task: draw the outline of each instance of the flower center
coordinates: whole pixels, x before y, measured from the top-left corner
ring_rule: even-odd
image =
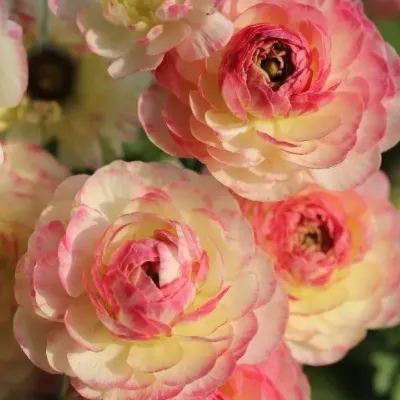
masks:
[[[76,75],[76,66],[74,61],[67,53],[60,49],[51,45],[42,45],[32,49],[28,58],[29,75],[28,88],[27,92],[30,98],[34,100],[53,101],[61,102],[65,101],[73,94]]]
[[[277,90],[284,84],[288,77],[292,75],[295,71],[295,66],[292,60],[292,51],[289,46],[279,41],[276,41],[269,44],[264,48],[258,49],[255,55],[255,62],[264,72],[267,80],[270,84],[273,90]]]
[[[128,25],[142,23],[146,26],[154,20],[154,15],[159,6],[163,3],[163,0],[102,0],[107,13],[113,21]]]
[[[299,228],[299,242],[301,247],[305,250],[309,250],[322,252],[326,254],[333,248],[334,242],[332,237],[326,224],[322,222],[318,225],[312,226],[303,226]]]
[[[160,287],[160,282],[159,267],[159,263],[149,262],[145,262],[141,267],[142,269],[145,273],[153,282],[159,289]]]

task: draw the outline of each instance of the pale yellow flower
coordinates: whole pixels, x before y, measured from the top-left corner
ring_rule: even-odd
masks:
[[[49,42],[39,45],[33,28],[35,24],[28,20],[26,38],[28,48],[29,80],[27,92],[20,105],[14,108],[0,108],[0,130],[8,136],[36,143],[49,143],[56,139],[58,144],[57,151],[59,159],[68,166],[78,168],[96,168],[102,165],[105,161],[122,156],[122,143],[134,141],[137,132],[136,105],[136,98],[141,89],[145,87],[149,81],[149,76],[144,74],[120,81],[112,80],[107,74],[104,60],[87,51],[80,37],[72,27],[62,22],[51,18],[49,26]]]
[[[32,365],[20,349],[14,338],[12,326],[12,320],[16,305],[14,297],[14,276],[16,264],[18,259],[26,249],[28,237],[33,229],[36,218],[52,194],[57,183],[67,175],[67,171],[62,167],[49,155],[44,151],[35,146],[15,143],[0,143],[3,156],[3,160],[0,166],[0,305],[0,399],[15,400],[17,395],[22,395],[21,391],[27,390],[26,380],[31,376]]]

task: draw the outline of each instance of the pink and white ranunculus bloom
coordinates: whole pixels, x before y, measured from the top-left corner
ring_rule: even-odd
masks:
[[[292,357],[287,347],[282,344],[273,351],[271,353],[265,361],[255,366],[238,366],[230,379],[214,394],[205,400],[310,400],[310,388],[306,377],[303,373],[300,366]]]
[[[271,349],[280,342],[287,322],[287,298],[282,288],[277,284],[271,261],[255,244],[251,227],[241,214],[239,206],[230,193],[211,177],[198,175],[190,171],[168,164],[117,161],[95,172],[93,176],[80,175],[68,179],[60,185],[48,207],[42,214],[30,239],[27,254],[21,259],[17,273],[16,295],[19,306],[15,319],[16,338],[32,362],[50,372],[67,374],[83,397],[94,399],[146,400],[203,400],[227,380],[237,364],[255,364],[263,361]]]
[[[227,382],[222,385],[217,391],[205,399],[201,397],[201,400],[310,400],[310,387],[306,376],[302,371],[300,366],[293,358],[285,345],[281,344],[269,354],[267,359],[258,365],[250,366],[238,366]],[[84,399],[77,392],[73,392],[66,398],[69,400],[79,400]]]
[[[13,333],[12,320],[16,307],[14,296],[14,282],[15,268],[19,257],[25,252],[29,236],[32,232],[36,219],[52,195],[53,191],[60,181],[67,176],[66,170],[62,167],[49,155],[38,147],[14,143],[0,142],[3,159],[0,167],[0,305],[0,399],[13,399],[27,389],[25,383],[31,372],[32,366],[16,342]]]
[[[20,101],[26,89],[27,85],[28,76],[26,54],[22,41],[22,30],[20,26],[8,18],[8,2],[5,0],[0,0],[0,57],[1,61],[0,66],[0,107],[9,107],[16,106]]]
[[[242,201],[242,209],[253,225],[257,242],[266,252],[274,257],[276,270],[289,295],[290,316],[285,338],[295,358],[303,363],[317,365],[335,362],[344,356],[346,352],[364,338],[367,330],[396,325],[400,319],[400,214],[389,202],[389,183],[384,174],[379,172],[370,177],[364,184],[351,191],[329,192],[318,186],[306,187],[287,200],[273,203]]]
[[[77,22],[91,50],[96,53],[111,60],[111,64],[108,70],[111,76],[118,78],[138,71],[151,70],[155,69],[162,61],[165,53],[172,49],[176,49],[181,56],[188,60],[200,59],[208,56],[225,45],[229,40],[233,31],[232,23],[218,11],[224,1],[218,0],[74,0],[49,0],[50,7],[56,15],[66,18],[77,18]]]
[[[360,3],[348,0],[233,0],[226,3],[226,12],[234,22],[235,33],[226,47],[203,61],[188,63],[172,51],[155,72],[158,83],[143,94],[139,106],[141,121],[150,139],[166,152],[183,157],[194,157],[203,162],[214,177],[243,197],[260,201],[275,201],[289,196],[307,182],[313,182],[331,190],[345,190],[359,184],[380,167],[381,152],[393,146],[400,137],[400,119],[398,111],[400,104],[400,61],[393,49],[386,44],[377,30],[364,14]]]

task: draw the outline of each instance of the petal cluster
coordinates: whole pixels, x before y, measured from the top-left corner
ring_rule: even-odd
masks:
[[[106,0],[102,1],[90,0],[73,1],[69,0],[50,0],[49,4],[54,13],[61,17],[77,18],[77,22],[92,51],[111,60],[111,64],[108,70],[113,78],[125,76],[140,70],[153,70],[163,61],[164,54],[172,49],[176,49],[183,58],[190,60],[204,58],[223,47],[230,38],[233,29],[230,21],[219,12],[221,0]]]
[[[242,200],[242,209],[254,226],[257,241],[266,252],[274,257],[276,270],[288,293],[290,315],[285,337],[293,354],[300,362],[317,365],[335,362],[344,356],[346,352],[364,338],[367,330],[395,325],[400,320],[399,301],[400,276],[399,265],[400,258],[399,237],[399,214],[388,201],[389,185],[384,173],[376,173],[362,185],[351,191],[329,192],[315,185],[308,186],[287,200],[275,203],[265,203]]]
[[[281,341],[287,318],[287,298],[277,283],[270,261],[255,245],[251,228],[241,214],[238,205],[229,192],[212,179],[168,164],[127,163],[120,161],[100,169],[91,177],[80,175],[66,180],[57,189],[52,200],[40,217],[17,271],[16,294],[19,307],[15,319],[15,330],[18,341],[29,358],[43,369],[68,375],[76,389],[85,397],[96,399],[122,399],[175,400],[205,399],[227,380],[237,364],[257,364]]]
[[[0,301],[1,305],[0,314],[0,399],[10,396],[9,398],[27,388],[23,386],[32,371],[32,366],[23,353],[15,340],[12,327],[12,319],[16,306],[13,289],[15,268],[18,258],[26,249],[28,237],[33,230],[35,220],[51,196],[54,189],[62,179],[66,177],[67,173],[52,157],[42,150],[36,147],[12,143],[0,142],[3,160],[0,166],[0,208],[1,212],[0,223]]]
[[[358,2],[346,0],[325,0],[317,2],[312,0],[266,0],[250,1],[226,1],[224,11],[234,25],[234,34],[229,43],[220,51],[201,61],[189,62],[181,57],[178,52],[170,52],[155,71],[157,83],[141,96],[139,111],[142,124],[151,140],[168,153],[182,157],[194,157],[203,162],[214,177],[243,197],[261,201],[274,201],[287,197],[298,190],[309,181],[331,190],[345,190],[361,183],[371,174],[379,169],[381,153],[394,145],[399,139],[399,116],[400,63],[398,57],[367,18]]]
[[[0,69],[0,107],[11,107],[17,105],[21,99],[26,89],[28,76],[27,70],[26,53],[22,41],[22,30],[20,26],[8,18],[8,2],[5,0],[0,0],[0,56],[1,60]]]
[[[301,370],[301,368],[292,357],[287,347],[283,343],[280,346],[273,350],[265,361],[255,366],[246,366],[238,367],[228,381],[214,394],[206,400],[310,400],[310,388],[306,377]]]

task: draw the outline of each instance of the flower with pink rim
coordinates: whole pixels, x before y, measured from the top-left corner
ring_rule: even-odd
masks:
[[[377,172],[362,185],[351,191],[329,192],[313,184],[298,192],[290,199],[274,203],[252,202],[244,199],[240,200],[242,209],[253,225],[257,243],[274,258],[276,271],[289,296],[289,320],[285,338],[295,358],[302,363],[316,365],[332,363],[340,359],[354,346],[365,337],[367,330],[393,326],[400,321],[400,240],[400,214],[389,202],[389,182],[383,173]]]
[[[56,15],[66,18],[75,18],[91,50],[95,53],[112,60],[108,70],[111,76],[118,78],[139,71],[154,70],[161,62],[166,52],[172,49],[176,49],[182,57],[188,60],[194,60],[206,57],[223,47],[230,39],[233,29],[231,22],[220,13],[221,0],[49,0],[49,6]]]
[[[286,345],[282,344],[273,350],[265,361],[255,366],[241,366],[237,368],[231,377],[217,392],[210,396],[207,400],[310,400],[310,388],[306,377],[303,373],[300,366],[292,357]]]
[[[213,179],[169,164],[117,161],[95,172],[93,176],[74,176],[61,184],[39,219],[25,255],[21,260],[16,275],[16,295],[19,306],[14,322],[16,337],[24,351],[35,364],[48,371],[69,375],[74,386],[82,396],[90,399],[153,400],[206,398],[227,380],[237,364],[258,364],[281,340],[287,323],[287,297],[277,282],[270,260],[255,245],[251,226],[241,214],[238,204],[228,191]]]
[[[250,366],[238,366],[227,382],[222,385],[216,392],[204,399],[204,397],[193,397],[192,400],[310,400],[310,387],[306,376],[302,371],[300,366],[292,357],[286,345],[281,344],[269,354],[267,359],[258,365]],[[69,400],[79,400],[84,399],[77,392],[73,392],[66,398]]]
[[[252,200],[273,201],[287,197],[299,189],[307,182],[313,182],[331,190],[345,190],[359,184],[380,167],[381,152],[393,146],[400,137],[400,61],[393,49],[386,44],[377,30],[364,14],[360,3],[348,0],[233,0],[225,3],[225,12],[234,23],[234,35],[225,48],[202,61],[186,62],[175,52],[169,53],[155,72],[157,83],[141,96],[139,111],[142,124],[151,140],[168,153],[182,157],[197,158],[206,165],[213,176],[241,196]]]
[[[62,167],[49,155],[39,147],[7,142],[0,142],[1,149],[4,157],[0,170],[0,298],[0,399],[26,398],[22,397],[27,388],[26,383],[32,372],[32,365],[23,353],[16,342],[13,334],[12,319],[17,306],[14,297],[14,279],[15,269],[18,259],[26,249],[29,236],[33,230],[36,219],[52,195],[53,191],[60,181],[67,176],[67,171]]]
[[[1,60],[0,67],[0,107],[9,107],[16,106],[21,100],[27,86],[28,75],[27,68],[26,53],[22,41],[22,31],[20,26],[8,18],[8,4],[6,0],[0,0],[0,56]]]

